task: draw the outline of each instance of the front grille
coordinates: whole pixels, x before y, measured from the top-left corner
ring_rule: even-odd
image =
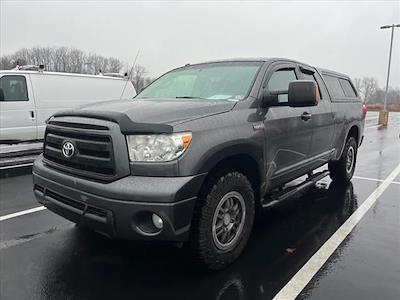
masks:
[[[112,139],[107,127],[105,126],[77,123],[54,121],[50,121],[46,129],[44,148],[44,157],[47,163],[54,167],[68,172],[86,177],[103,180],[111,179],[116,173],[114,160]],[[65,142],[70,142],[74,147],[74,154],[69,158],[62,154],[62,148]]]

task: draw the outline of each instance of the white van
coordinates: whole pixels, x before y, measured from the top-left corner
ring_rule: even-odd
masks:
[[[122,78],[118,78],[110,76],[74,74],[66,73],[37,71],[15,70],[9,70],[5,71],[0,71],[0,142],[14,142],[43,139],[46,119],[56,112],[99,101],[118,99],[130,99],[134,97],[136,93],[132,83]]]

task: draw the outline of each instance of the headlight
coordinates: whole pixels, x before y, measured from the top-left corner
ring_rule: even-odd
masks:
[[[170,161],[177,158],[182,155],[189,146],[193,135],[189,132],[183,132],[185,133],[162,134],[140,135],[132,135],[126,136],[130,160],[132,161],[155,162],[159,162]]]

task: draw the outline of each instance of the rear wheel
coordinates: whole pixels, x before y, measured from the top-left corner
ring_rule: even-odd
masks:
[[[213,180],[205,187],[205,194],[200,197],[196,210],[192,226],[191,247],[194,253],[194,257],[198,265],[211,269],[221,269],[233,262],[240,254],[243,250],[249,238],[253,224],[255,207],[254,202],[254,194],[251,183],[244,175],[238,172],[229,172],[220,177]]]
[[[331,179],[335,181],[350,182],[353,176],[356,164],[357,152],[358,148],[357,143],[354,137],[349,137],[346,142],[346,144],[342,154],[339,160],[329,162],[328,166],[330,173]]]

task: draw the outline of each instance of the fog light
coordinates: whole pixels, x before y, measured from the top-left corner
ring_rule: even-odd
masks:
[[[152,214],[152,222],[154,226],[158,229],[162,229],[163,227],[163,221],[158,215],[154,214]]]

